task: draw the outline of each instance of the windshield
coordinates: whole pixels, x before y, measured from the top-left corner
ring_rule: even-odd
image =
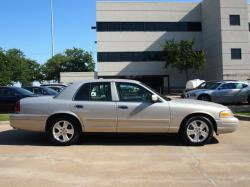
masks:
[[[208,89],[213,90],[217,88],[218,88],[219,85],[221,85],[221,83],[215,82],[205,82],[203,83],[199,86],[196,88],[201,89]]]
[[[22,88],[16,87],[15,90],[19,93],[23,95],[35,95],[33,93],[27,90]]]
[[[47,94],[54,95],[60,94],[58,92],[48,87],[44,87],[44,89],[49,93]]]
[[[160,96],[164,99],[168,101],[171,100],[171,99],[164,95],[160,93],[152,88],[141,82],[140,82],[143,86],[156,93],[156,94]]]

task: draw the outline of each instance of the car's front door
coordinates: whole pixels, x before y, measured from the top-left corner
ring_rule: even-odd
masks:
[[[215,90],[213,94],[212,93],[213,101],[220,103],[234,103],[236,99],[235,97],[240,91],[240,89],[237,89],[236,84],[234,83],[227,83],[223,84]]]
[[[75,96],[71,105],[71,110],[80,117],[83,123],[84,127],[84,131],[89,132],[115,132],[117,123],[117,111],[116,102],[113,102],[112,98],[111,83],[109,82],[98,82],[96,83],[85,83],[78,91]]]
[[[119,102],[117,102],[117,106],[118,110],[117,112],[118,116],[118,120],[117,131],[120,132],[168,132],[170,124],[170,112],[168,104],[165,102],[161,101],[154,103],[151,100],[153,93],[144,87],[138,84],[133,83],[121,82],[116,82],[116,86],[119,97]]]

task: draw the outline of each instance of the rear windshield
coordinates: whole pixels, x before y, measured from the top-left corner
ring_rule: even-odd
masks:
[[[22,88],[17,87],[15,88],[14,88],[17,92],[23,95],[33,95],[33,93],[27,90]]]

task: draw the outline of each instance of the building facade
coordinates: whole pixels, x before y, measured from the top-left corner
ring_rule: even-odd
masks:
[[[200,3],[182,3],[160,2],[97,2],[96,7],[97,50],[98,68],[98,76],[102,78],[126,78],[139,80],[162,92],[167,92],[169,88],[174,89],[183,88],[186,82],[185,75],[177,70],[170,67],[165,67],[165,63],[161,57],[162,46],[166,40],[195,40],[194,50],[205,50],[207,63],[203,70],[198,74],[192,74],[190,78],[198,78],[208,80],[234,79],[245,80],[250,78],[250,35],[249,31],[250,7],[246,0],[204,0]]]

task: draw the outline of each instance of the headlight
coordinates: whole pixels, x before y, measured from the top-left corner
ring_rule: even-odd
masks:
[[[232,112],[228,110],[229,111],[224,111],[220,112],[220,118],[226,118],[233,117],[234,116]]]

